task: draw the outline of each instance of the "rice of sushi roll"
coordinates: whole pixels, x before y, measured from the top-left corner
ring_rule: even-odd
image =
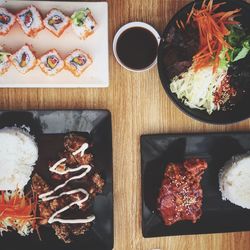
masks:
[[[47,15],[45,19],[43,21],[44,26],[52,33],[56,36],[59,37],[60,37],[65,30],[70,24],[70,18],[64,15],[60,10],[56,9],[52,9]]]
[[[5,35],[9,32],[11,28],[15,23],[16,19],[15,15],[14,15],[8,11],[8,10],[4,8],[0,8],[0,35]]]
[[[9,68],[11,65],[10,58],[11,54],[7,52],[0,52],[0,75],[2,75],[7,72]]]
[[[71,17],[72,23],[72,27],[77,36],[81,39],[85,39],[89,36],[94,33],[94,30],[97,24],[93,16],[92,15],[91,10],[88,8],[84,8],[77,11],[75,11]]]
[[[41,15],[37,8],[32,5],[24,9],[17,14],[17,20],[25,34],[26,34],[31,37],[35,37],[39,31],[40,31],[45,28],[44,27]]]
[[[25,45],[19,49],[16,53],[11,56],[11,61],[19,72],[23,74],[25,74],[31,70],[36,66],[37,62],[37,60],[30,46],[29,45]]]
[[[92,63],[92,58],[86,53],[80,49],[75,49],[70,55],[65,58],[65,68],[72,72],[76,77],[79,77]]]
[[[39,65],[42,71],[46,74],[50,76],[52,76],[56,74],[61,71],[64,67],[64,62],[61,58],[57,51],[55,49],[51,49],[53,50],[50,50],[41,57],[39,61]]]

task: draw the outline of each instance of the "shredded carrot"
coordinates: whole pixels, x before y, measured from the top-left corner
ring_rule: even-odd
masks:
[[[213,7],[213,11],[217,10],[218,8],[227,3],[225,2],[220,2],[222,3],[214,4]]]
[[[186,23],[187,24],[189,24],[194,11],[195,3],[192,7],[191,11],[188,15],[188,17]]]
[[[36,224],[35,229],[36,230],[39,240],[42,241],[42,240],[39,230],[38,226]]]
[[[38,196],[33,190],[32,188],[34,201],[33,212],[33,214],[36,218],[37,211],[38,197]],[[33,229],[34,229],[38,228],[36,226],[36,220],[33,220],[33,224],[32,225]]]
[[[210,1],[209,1],[207,5],[207,9],[211,12],[213,7],[213,0],[212,0]]]
[[[181,27],[178,20],[176,20],[176,24],[179,29],[181,29]]]
[[[180,24],[182,29],[185,30],[185,26],[182,20],[180,20]]]
[[[204,9],[206,6],[206,0],[203,0],[202,6],[201,9]]]
[[[215,12],[218,8],[227,2],[222,2],[214,5],[213,0],[208,1],[204,0],[202,3],[201,8],[197,9],[193,6],[187,18],[186,25],[190,23],[191,19],[196,23],[198,28],[199,34],[199,43],[200,45],[199,50],[193,58],[194,64],[194,70],[196,71],[203,67],[210,66],[212,63],[214,72],[219,66],[219,58],[220,52],[224,49],[232,49],[225,39],[225,36],[229,36],[230,32],[226,25],[236,24],[240,23],[232,19],[239,15],[240,9],[236,9],[231,11],[225,11]],[[230,56],[226,53],[227,58]]]
[[[5,220],[5,219],[9,219],[9,221],[13,221],[13,228],[15,228],[15,221],[18,220],[18,228],[22,228],[24,224],[28,222],[36,221],[36,214],[32,213],[35,211],[37,204],[37,197],[35,198],[29,198],[23,194],[18,190],[16,190],[13,194],[9,195],[5,195],[4,191],[1,192],[0,208],[0,225],[2,224],[1,222]],[[34,226],[34,222],[32,223]]]

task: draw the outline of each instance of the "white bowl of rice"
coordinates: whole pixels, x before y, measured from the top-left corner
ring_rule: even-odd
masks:
[[[250,209],[250,154],[246,154],[244,155],[236,156],[232,157],[232,159],[225,163],[225,164],[219,175],[219,182],[220,190],[222,194],[222,200],[228,200],[232,203],[247,209]]]
[[[38,148],[36,144],[33,136],[21,129],[16,127],[6,127],[0,130],[0,190],[10,190],[23,189],[28,182],[32,173],[34,164],[35,164],[38,158]]]

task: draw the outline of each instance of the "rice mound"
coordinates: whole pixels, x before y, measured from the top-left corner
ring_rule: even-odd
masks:
[[[33,166],[38,158],[38,148],[32,136],[23,130],[16,127],[6,127],[0,130],[0,190],[14,190],[18,188],[22,190],[28,182],[31,174],[33,170]]]
[[[235,156],[229,161],[225,163],[225,164],[219,175],[219,182],[220,190],[222,194],[222,200],[228,200],[233,203],[244,208],[250,209],[250,154],[244,154],[246,155]]]

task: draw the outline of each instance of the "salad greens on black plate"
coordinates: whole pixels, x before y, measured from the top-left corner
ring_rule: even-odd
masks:
[[[241,120],[249,117],[249,112],[243,111],[248,105],[247,99],[249,94],[248,87],[250,79],[249,71],[250,59],[250,51],[249,4],[242,1],[222,1],[204,0],[193,3],[186,6],[175,15],[166,28],[159,48],[158,59],[158,64],[159,72],[164,88],[174,102],[183,110],[192,116],[204,121],[219,123],[227,123]]]

